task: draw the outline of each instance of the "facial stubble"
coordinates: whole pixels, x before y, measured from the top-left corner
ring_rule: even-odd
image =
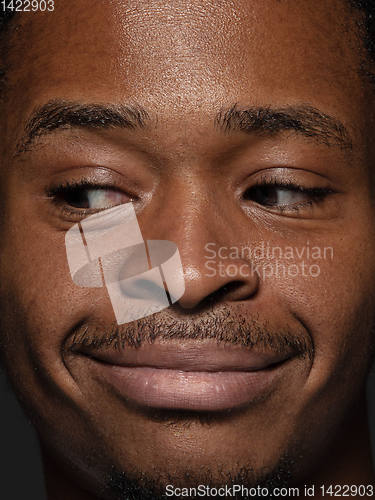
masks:
[[[110,349],[139,348],[145,345],[163,341],[168,343],[213,341],[220,345],[239,346],[250,350],[254,348],[271,351],[293,357],[303,357],[314,358],[314,349],[312,339],[302,324],[293,327],[263,322],[257,317],[247,314],[235,314],[225,307],[212,309],[194,314],[175,314],[169,310],[125,325],[114,324],[106,328],[102,325],[84,322],[76,327],[64,345],[64,354],[71,355],[84,352],[93,355],[99,351]],[[126,472],[116,465],[107,468],[105,496],[121,500],[160,500],[168,498],[165,488],[168,484],[182,488],[195,488],[199,485],[219,488],[223,486],[241,485],[248,488],[261,486],[271,491],[275,487],[282,487],[286,485],[292,469],[292,462],[285,453],[274,466],[256,469],[250,464],[239,463],[231,467],[224,464],[213,469],[211,464],[194,469],[181,466],[178,474],[163,469],[141,470],[136,467]],[[129,408],[140,416],[172,429],[196,426],[211,427],[229,422],[248,409],[242,407],[217,412],[144,408],[129,404]]]

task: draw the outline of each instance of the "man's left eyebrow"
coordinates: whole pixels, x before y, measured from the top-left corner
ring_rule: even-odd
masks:
[[[247,134],[276,135],[286,131],[290,131],[311,139],[319,143],[323,143],[329,146],[336,145],[345,150],[353,150],[353,141],[348,130],[341,121],[309,105],[289,106],[281,108],[267,107],[257,107],[243,108],[236,104],[231,107],[220,110],[216,117],[216,125],[222,130],[226,132],[242,132]]]
[[[88,104],[78,103],[62,100],[51,100],[35,109],[27,121],[24,130],[23,138],[18,145],[16,152],[16,156],[26,152],[30,149],[32,142],[37,138],[48,134],[60,129],[78,128],[95,129],[107,129],[118,127],[133,130],[138,128],[141,129],[145,127],[149,119],[149,115],[145,109],[138,105],[131,105],[127,106],[123,105],[116,106],[103,104]]]

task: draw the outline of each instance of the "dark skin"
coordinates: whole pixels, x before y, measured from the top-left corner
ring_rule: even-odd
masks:
[[[92,1],[67,1],[57,3],[55,13],[21,15],[2,108],[2,207],[0,292],[3,357],[10,380],[37,429],[42,446],[49,500],[88,500],[100,497],[111,467],[131,475],[135,468],[151,480],[162,477],[162,487],[169,483],[168,473],[184,486],[187,472],[196,482],[225,484],[242,466],[248,470],[247,482],[257,485],[257,476],[271,473],[288,457],[289,486],[315,485],[318,499],[320,485],[373,485],[375,478],[371,459],[364,387],[372,361],[375,290],[375,221],[372,168],[373,90],[358,72],[360,56],[354,15],[340,2],[287,1],[173,2],[104,1],[92,8]],[[201,326],[202,339],[174,339],[184,348],[194,343],[210,344],[202,325],[208,314],[229,315],[234,329],[246,317],[281,332],[287,328],[308,346],[304,356],[292,356],[280,367],[270,390],[241,409],[223,415],[158,411],[158,419],[150,409],[118,398],[98,378],[92,360],[72,347],[72,337],[81,328],[97,328],[102,336],[116,324],[106,290],[77,287],[71,280],[64,245],[65,231],[91,212],[70,206],[66,192],[50,193],[56,183],[79,183],[84,179],[104,190],[103,208],[133,200],[144,239],[167,239],[177,243],[183,263],[186,291],[178,303],[149,321]],[[333,259],[314,259],[320,267],[319,276],[273,277],[224,273],[207,276],[205,244],[212,242],[220,246],[255,247],[264,242],[281,247],[333,247]],[[87,106],[135,106],[146,110],[142,127],[78,125],[66,117],[63,126],[36,129],[32,138],[25,137],[25,127],[35,110],[53,100],[61,108],[76,105],[87,122]],[[260,108],[309,119],[314,109],[313,128],[281,125],[275,129],[224,130],[219,113],[236,105],[236,110]],[[238,267],[267,263],[238,258],[230,261]],[[160,328],[156,344],[166,343],[169,329]],[[265,186],[266,200],[254,194],[257,185]],[[276,203],[268,198],[276,187]],[[318,201],[311,189],[324,193]],[[103,498],[116,498],[107,490]]]

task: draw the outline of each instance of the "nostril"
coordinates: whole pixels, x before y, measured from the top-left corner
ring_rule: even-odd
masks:
[[[243,301],[255,296],[259,286],[259,277],[256,268],[252,267],[251,263],[241,260],[236,259],[231,261],[227,266],[219,267],[214,273],[203,273],[198,270],[194,273],[189,274],[185,272],[185,292],[178,302],[180,307],[184,309],[203,308],[212,307],[212,303],[234,301]]]
[[[223,285],[220,289],[213,292],[207,299],[211,304],[214,303],[226,301],[238,301],[245,300],[255,295],[258,289],[258,287],[248,283],[238,280]]]
[[[244,284],[240,281],[233,281],[233,282],[223,285],[222,287],[211,294],[210,299],[211,301],[215,301],[222,300],[223,297],[237,293]]]

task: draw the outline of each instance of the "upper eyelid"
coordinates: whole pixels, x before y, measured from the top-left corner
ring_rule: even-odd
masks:
[[[77,181],[65,181],[54,184],[56,185],[46,186],[45,191],[46,195],[51,197],[55,195],[59,192],[67,191],[80,190],[78,189],[87,190],[92,189],[97,190],[101,189],[104,190],[108,190],[121,191],[121,189],[117,186],[105,183],[102,184],[82,179],[83,180]]]
[[[286,182],[282,181],[260,181],[245,189],[245,193],[253,189],[256,189],[262,187],[278,187],[281,189],[297,192],[299,191],[309,193],[313,193],[330,194],[335,192],[332,189],[323,187],[315,187],[301,186],[291,181]]]
[[[260,179],[256,181],[254,185],[248,187],[247,189],[250,189],[263,186],[273,186],[293,190],[307,191],[316,190],[329,190],[328,188],[318,187],[312,187],[301,185],[291,180],[279,180],[275,177],[268,179]]]

